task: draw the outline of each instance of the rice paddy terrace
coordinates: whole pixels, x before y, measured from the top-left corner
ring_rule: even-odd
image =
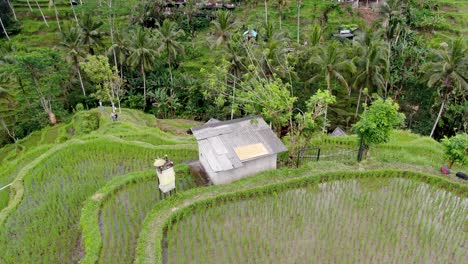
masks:
[[[443,160],[440,144],[430,139],[404,132],[395,132],[391,141],[371,151],[371,160],[359,165],[352,160],[306,162],[299,168],[282,168],[246,178],[228,185],[200,187],[183,162],[198,158],[196,142],[183,132],[198,123],[186,120],[159,120],[138,111],[123,109],[118,122],[110,122],[110,109],[78,112],[71,122],[35,132],[15,145],[10,145],[0,149],[0,202],[0,263],[291,263],[332,262],[406,262],[463,263],[468,257],[463,247],[467,243],[468,219],[468,186],[451,176],[447,178],[434,176]],[[153,159],[167,155],[176,163],[177,193],[168,198],[157,190],[157,181],[152,165]],[[314,144],[321,144],[323,151],[354,147],[355,137],[314,139]],[[98,115],[98,126],[90,128],[86,121],[93,115]]]

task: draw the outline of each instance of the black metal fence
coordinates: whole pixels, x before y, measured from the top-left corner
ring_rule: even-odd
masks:
[[[296,167],[298,167],[305,162],[324,160],[337,161],[349,161],[356,160],[358,153],[359,149],[355,149],[329,148],[314,147],[312,148],[303,148],[299,149],[298,154],[296,160]]]

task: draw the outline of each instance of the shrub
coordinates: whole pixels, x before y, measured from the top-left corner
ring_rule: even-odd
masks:
[[[87,134],[99,128],[100,120],[100,113],[97,111],[90,111],[86,112],[80,113],[75,116],[73,120],[73,127],[75,131],[75,134],[79,135],[82,134]]]
[[[458,162],[464,165],[464,164],[468,163],[468,134],[462,133],[447,139],[446,135],[442,140],[442,144],[445,149],[445,155],[449,162],[449,168],[451,168],[454,163]]]

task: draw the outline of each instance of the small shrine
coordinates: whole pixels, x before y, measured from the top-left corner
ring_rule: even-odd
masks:
[[[168,159],[167,155],[162,159],[156,159],[154,163],[154,167],[155,167],[159,183],[159,188],[163,193],[167,193],[175,189],[176,188],[175,183],[175,178],[174,163]]]

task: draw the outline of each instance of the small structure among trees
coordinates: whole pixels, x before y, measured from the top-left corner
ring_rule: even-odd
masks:
[[[220,121],[213,119],[209,122],[205,124],[191,129],[198,142],[199,150],[199,160],[210,180],[215,184],[220,184],[229,183],[235,180],[263,171],[271,169],[276,169],[277,159],[277,154],[288,150],[276,136],[266,122],[259,116],[251,116],[243,118],[226,121]]]

